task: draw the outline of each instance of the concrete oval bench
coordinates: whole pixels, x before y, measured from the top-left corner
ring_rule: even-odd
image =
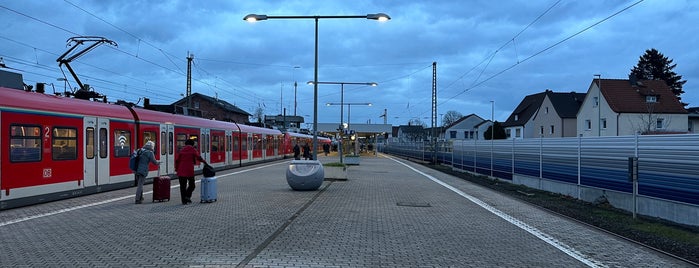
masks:
[[[321,186],[324,179],[324,170],[320,161],[314,160],[292,160],[287,170],[286,175],[287,182],[292,189],[304,191],[309,190],[316,190]]]

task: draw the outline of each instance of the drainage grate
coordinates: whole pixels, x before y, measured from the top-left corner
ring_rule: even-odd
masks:
[[[397,204],[398,206],[415,207],[430,207],[432,206],[428,203],[424,202],[398,202]]]

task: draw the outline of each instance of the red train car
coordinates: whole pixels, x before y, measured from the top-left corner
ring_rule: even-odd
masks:
[[[286,157],[293,157],[293,149],[294,145],[299,144],[300,147],[307,143],[311,148],[311,150],[314,150],[313,145],[313,136],[305,134],[292,132],[285,132],[284,135],[283,140],[282,154]],[[324,137],[318,136],[317,139],[319,148],[316,149],[319,155],[322,151],[322,144],[331,144],[331,139]]]
[[[147,141],[154,141],[156,157],[162,164],[158,167],[152,167],[148,177],[156,176],[159,168],[162,174],[174,174],[174,160],[187,139],[195,139],[202,156],[216,168],[228,168],[258,162],[284,158],[286,146],[284,136],[280,131],[200,118],[169,114],[133,107],[75,99],[0,87],[0,209],[8,208],[127,187],[133,185],[133,175],[128,167],[129,155],[134,149],[142,147]]]

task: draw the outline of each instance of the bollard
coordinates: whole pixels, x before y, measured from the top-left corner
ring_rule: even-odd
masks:
[[[324,170],[322,164],[317,160],[292,160],[287,170],[286,175],[287,182],[293,190],[304,191],[317,190],[322,185],[324,178]]]

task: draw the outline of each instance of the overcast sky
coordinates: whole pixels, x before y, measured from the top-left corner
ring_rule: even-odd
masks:
[[[261,106],[267,115],[280,114],[285,107],[287,115],[304,115],[306,122],[313,122],[313,87],[305,83],[314,79],[314,23],[313,19],[273,20],[249,23],[242,18],[249,13],[272,15],[365,15],[369,13],[387,13],[392,19],[386,22],[362,19],[320,19],[319,24],[319,81],[338,82],[377,82],[377,87],[345,85],[344,103],[372,103],[371,107],[351,105],[351,123],[383,123],[382,115],[386,108],[388,124],[401,125],[416,117],[431,126],[433,62],[437,63],[437,104],[439,124],[443,113],[454,110],[464,115],[475,114],[490,120],[492,100],[495,120],[504,121],[525,96],[550,89],[556,92],[586,92],[596,73],[605,78],[627,79],[630,71],[647,49],[655,48],[678,64],[674,71],[687,81],[682,98],[690,107],[699,106],[699,26],[699,1],[686,0],[604,0],[576,1],[568,0],[476,1],[462,0],[400,1],[336,0],[314,1],[228,1],[28,0],[0,0],[0,55],[8,66],[22,73],[27,84],[53,83],[56,91],[64,91],[64,82],[56,80],[65,74],[73,88],[77,85],[66,68],[60,69],[55,59],[67,50],[66,39],[76,36],[100,36],[116,42],[118,46],[103,44],[70,64],[82,81],[108,97],[109,101],[124,100],[134,103],[147,96],[155,104],[171,104],[186,92],[187,52],[194,54],[192,91],[221,98],[253,114]],[[340,107],[324,105],[341,101],[340,85],[319,85],[318,123],[331,123],[340,121]],[[344,105],[345,122],[349,111]],[[299,82],[295,95],[294,81]]]

